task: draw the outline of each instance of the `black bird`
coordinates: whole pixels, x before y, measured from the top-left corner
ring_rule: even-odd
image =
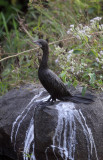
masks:
[[[48,68],[48,61],[49,49],[48,44],[45,40],[41,39],[40,39],[36,41],[32,41],[35,43],[40,46],[40,47],[43,51],[43,53],[42,60],[41,60],[38,72],[38,76],[41,83],[44,87],[49,93],[50,95],[50,99],[49,97],[48,101],[52,100],[52,102],[57,100],[56,99],[64,101],[71,101],[77,103],[83,103],[88,104],[93,102],[93,96],[91,95],[83,96],[79,94],[80,95],[74,95],[74,96],[70,93],[65,85],[62,81],[53,71]]]

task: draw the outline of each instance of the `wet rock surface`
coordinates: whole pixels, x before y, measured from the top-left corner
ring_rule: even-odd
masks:
[[[103,160],[103,93],[97,95],[96,101],[94,103],[87,105],[81,104],[77,104],[70,102],[62,102],[58,101],[53,105],[49,103],[44,102],[49,98],[47,92],[44,91],[44,89],[37,85],[38,86],[28,85],[30,86],[25,86],[19,89],[12,90],[2,97],[0,99],[0,160],[28,160],[30,159],[27,154],[31,155],[31,160],[92,160]],[[76,92],[75,89],[72,89],[73,92]],[[78,90],[80,91],[81,89],[79,86]]]

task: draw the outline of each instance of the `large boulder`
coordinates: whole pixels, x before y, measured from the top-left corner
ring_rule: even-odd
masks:
[[[19,89],[12,90],[5,95],[0,98],[0,160],[29,160],[31,157],[31,160],[92,160],[103,160],[103,93],[96,95],[97,97],[93,103],[88,105],[82,104],[78,104],[70,102],[64,102],[58,101],[53,104],[48,102],[44,102],[49,98],[48,93],[44,89],[37,85],[38,86],[28,85],[30,86],[25,86]],[[77,93],[81,88],[79,87]]]
[[[14,160],[20,159],[24,159],[22,157],[24,150],[25,140],[27,135],[28,129],[33,116],[35,107],[35,100],[38,96],[42,89],[38,86],[28,85],[30,86],[25,86],[19,89],[14,89],[10,91],[5,95],[0,98],[0,160],[7,160],[7,157]],[[32,132],[34,132],[33,130],[32,128]]]
[[[45,107],[40,107],[36,108],[35,114],[34,116],[35,122],[34,120],[35,142],[35,154],[37,158],[37,160],[41,159],[44,160],[53,160],[57,159],[62,160],[103,160],[103,95],[101,95],[101,100],[99,96],[95,102],[89,105],[79,104],[75,104],[71,102],[58,102],[52,106],[48,105]]]

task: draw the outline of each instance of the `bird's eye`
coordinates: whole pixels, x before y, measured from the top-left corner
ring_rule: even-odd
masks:
[[[41,41],[40,43],[39,41],[39,46],[42,47]]]

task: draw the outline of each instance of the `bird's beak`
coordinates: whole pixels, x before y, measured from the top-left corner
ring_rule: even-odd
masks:
[[[33,41],[34,44],[35,42],[35,44],[40,46],[41,47],[43,46],[37,41]]]

